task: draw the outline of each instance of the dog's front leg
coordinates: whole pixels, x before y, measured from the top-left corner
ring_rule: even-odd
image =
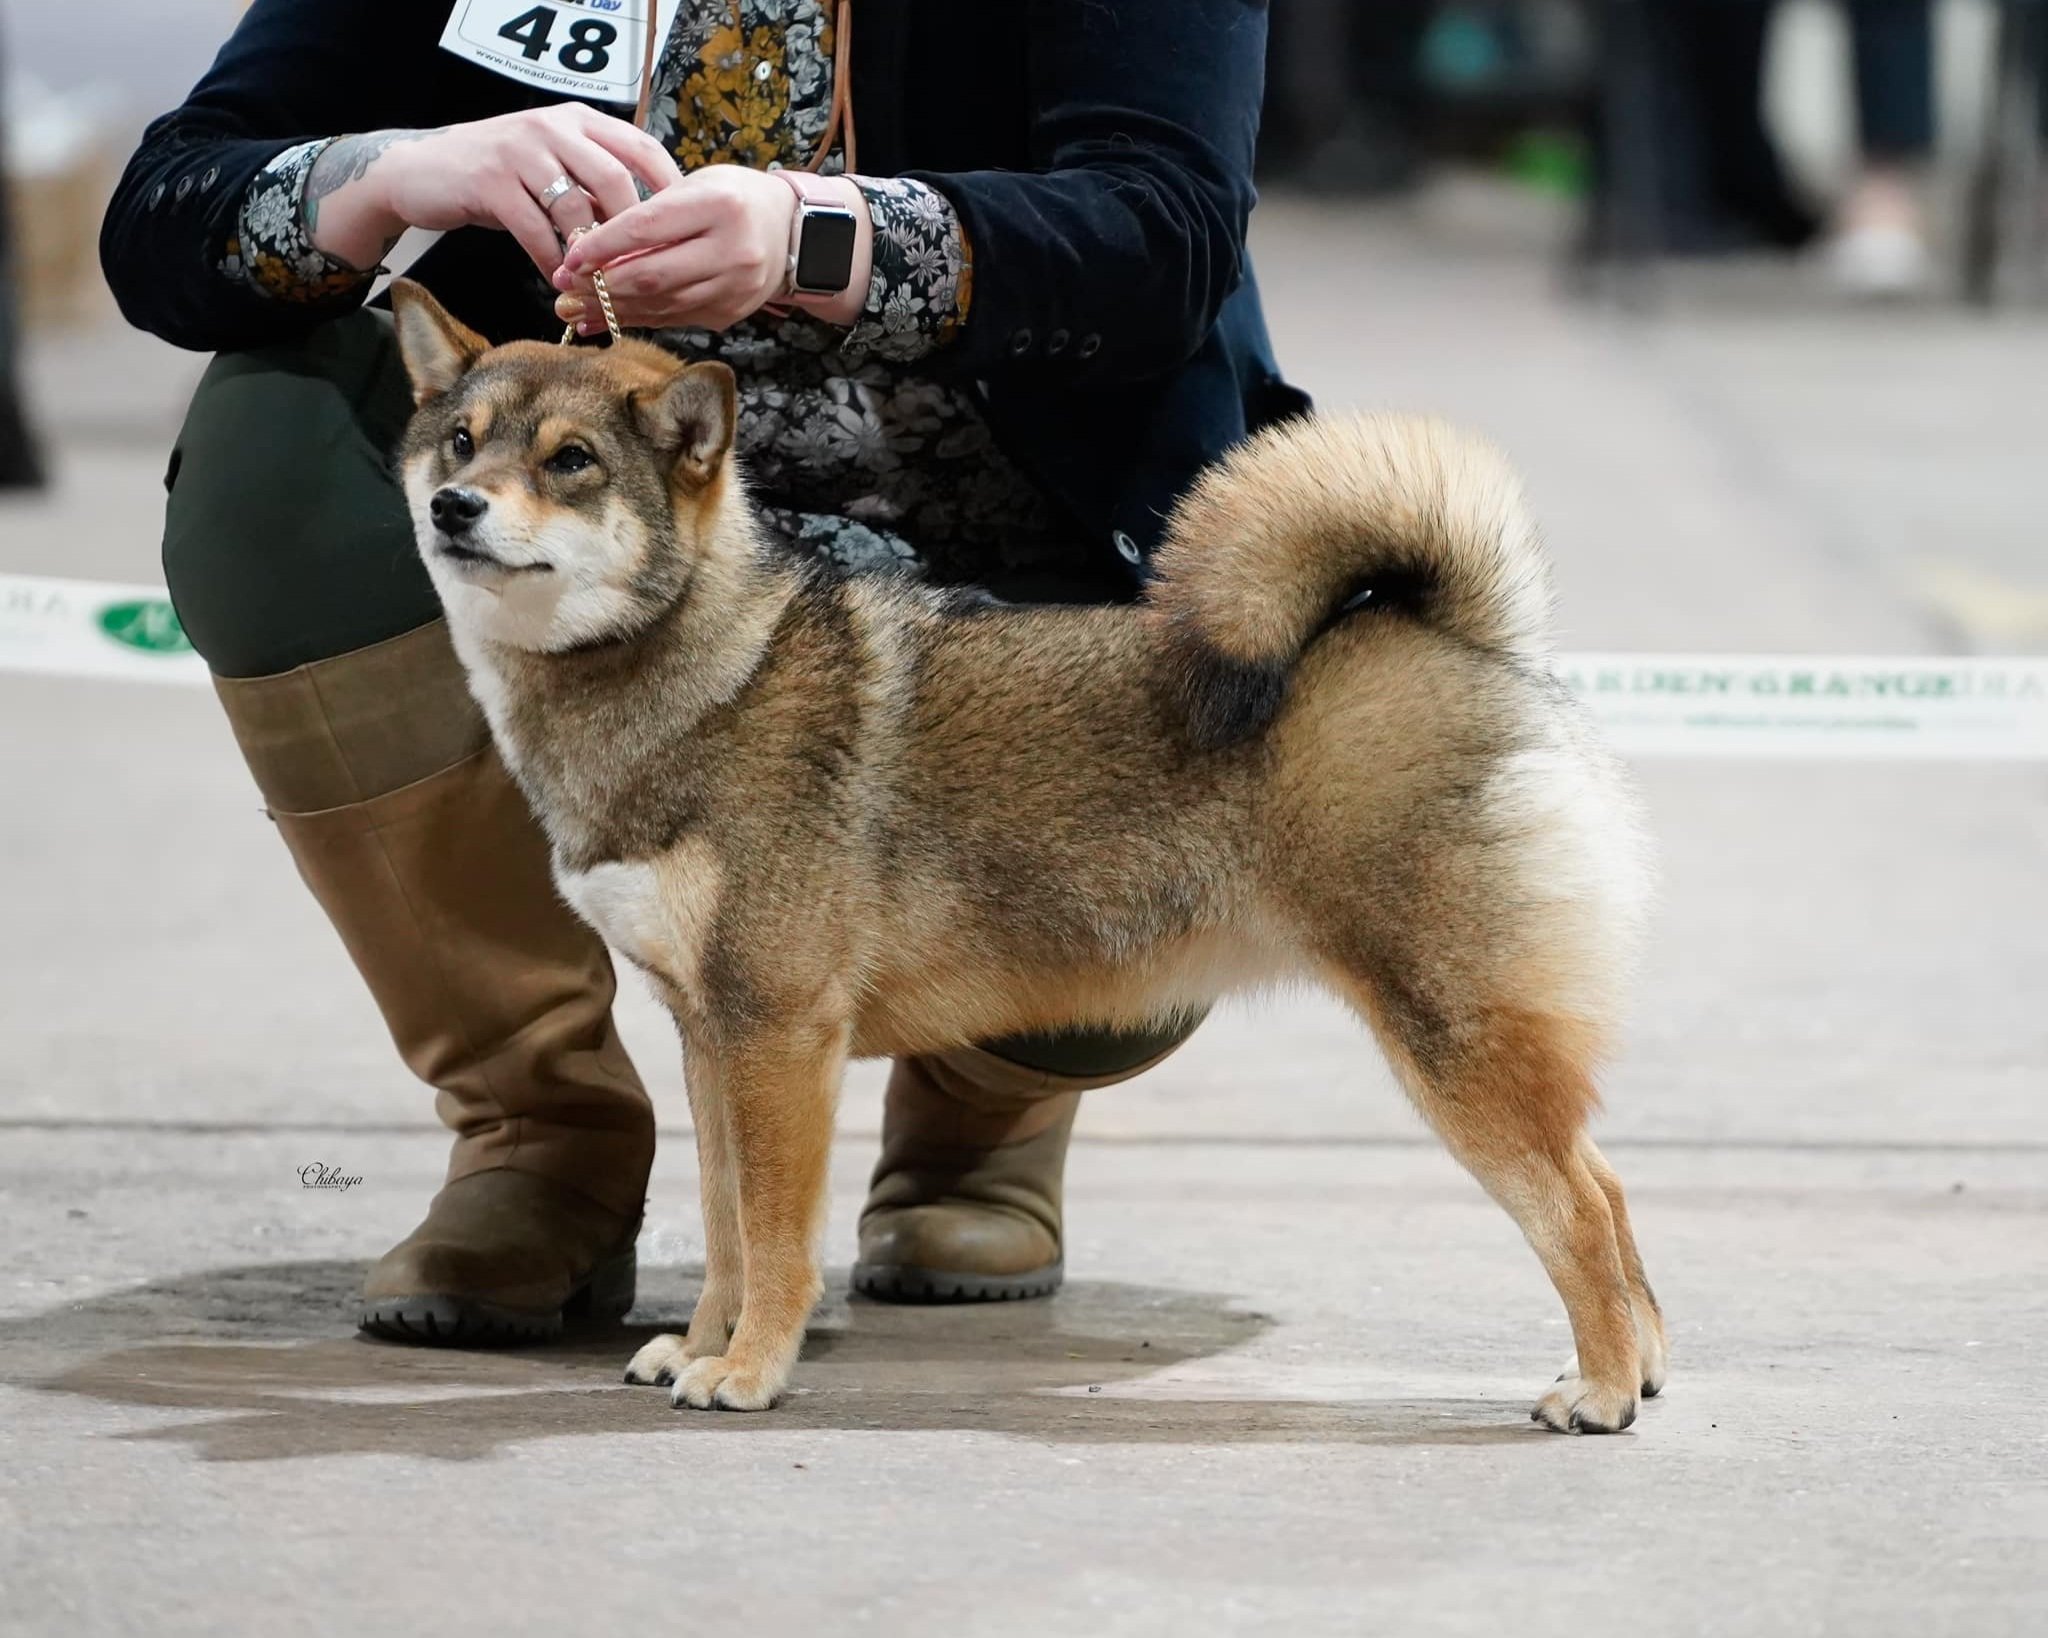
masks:
[[[628,1365],[624,1379],[629,1383],[671,1385],[690,1360],[724,1354],[739,1320],[744,1292],[737,1165],[734,1155],[725,1093],[717,1078],[720,1059],[685,1012],[676,1009],[685,1044],[684,1078],[691,1110],[700,1172],[700,1202],[706,1249],[704,1282],[684,1336],[663,1333],[642,1347]]]
[[[744,1041],[719,1043],[711,1073],[724,1119],[724,1136],[737,1182],[743,1286],[737,1326],[723,1352],[678,1363],[673,1403],[704,1409],[760,1410],[769,1407],[786,1384],[800,1350],[806,1322],[822,1287],[817,1261],[836,1097],[851,1031],[837,1020],[827,1023],[809,1021],[772,1032],[750,1028]],[[690,1353],[696,1352],[698,1321],[693,1319]]]

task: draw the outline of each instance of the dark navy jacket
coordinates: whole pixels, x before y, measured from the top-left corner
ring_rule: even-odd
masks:
[[[854,6],[852,87],[863,173],[920,177],[951,199],[974,247],[974,282],[968,324],[929,365],[974,384],[998,442],[1070,515],[1092,555],[1130,567],[1155,544],[1171,502],[1200,469],[1253,429],[1307,407],[1276,369],[1244,247],[1267,26],[1262,0],[862,0]],[[278,151],[310,138],[371,129],[456,123],[541,104],[548,98],[438,49],[447,0],[257,0],[185,105],[151,125],[111,201],[100,248],[107,279],[129,321],[185,348],[226,351],[290,339],[361,298],[315,306],[274,300],[229,279],[217,270],[248,182]],[[412,270],[458,315],[495,340],[555,334],[550,292],[507,234],[467,229],[444,237]]]

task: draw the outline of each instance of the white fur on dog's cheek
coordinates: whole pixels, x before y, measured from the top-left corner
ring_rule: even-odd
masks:
[[[511,564],[546,562],[549,572],[511,575],[493,581],[477,579],[453,566],[430,545],[422,553],[451,623],[500,645],[535,652],[567,647],[605,635],[631,602],[624,594],[610,592],[585,554],[579,562],[572,551],[558,553],[564,544],[549,531],[523,539],[509,538],[487,525],[475,531],[474,544]]]
[[[558,594],[547,631],[534,646],[554,651],[617,637],[646,617],[632,583],[643,567],[646,544],[644,527],[623,502],[614,497],[594,523],[576,515],[555,516],[532,537],[528,550],[554,565]]]

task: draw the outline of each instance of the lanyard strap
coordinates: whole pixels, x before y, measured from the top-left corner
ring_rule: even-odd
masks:
[[[852,0],[838,0],[835,19],[834,82],[830,117],[819,148],[803,169],[819,172],[836,141],[843,147],[845,172],[857,172],[855,125],[851,91],[851,20]]]
[[[660,8],[656,0],[646,0],[647,10],[643,51],[643,68],[634,121],[636,127],[645,130],[650,112],[656,57],[662,43],[657,39],[658,13]]]

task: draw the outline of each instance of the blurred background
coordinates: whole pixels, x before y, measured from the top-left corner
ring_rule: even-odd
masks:
[[[2042,7],[2016,0],[1275,0],[1258,251],[1286,366],[1324,399],[1460,413],[1510,442],[1521,432],[1501,398],[1535,388],[1508,379],[1558,362],[1545,348],[1568,334],[1633,357],[1758,464],[1747,480],[1780,484],[1814,543],[1849,557],[1920,619],[1914,646],[2034,648],[2048,642],[2048,571],[2040,559],[2042,482],[2029,445],[2040,423],[2048,192],[2040,171]],[[198,362],[123,329],[98,279],[93,236],[111,180],[145,119],[177,102],[241,10],[238,0],[100,0],[87,38],[77,9],[0,0],[12,298],[0,304],[0,484],[35,495],[0,508],[0,569],[151,579],[160,466]],[[1644,630],[1605,634],[1632,647],[1658,639]]]
[[[1563,646],[1583,650],[2027,655],[2048,652],[2048,312],[2040,298],[2048,198],[2039,169],[2041,5],[2000,0],[1644,0],[1275,0],[1264,172],[1253,246],[1282,365],[1324,404],[1440,413],[1491,434],[1525,472],[1557,562]],[[2012,976],[2048,934],[2048,797],[2039,768],[1761,768],[1676,762],[1646,770],[1672,867],[1670,911],[1630,1080],[1714,1087],[1711,1105],[1672,1096],[1618,1115],[1625,1127],[1883,1134],[1926,1076],[1943,1077],[1976,1133],[2036,1131],[2048,1029]],[[93,1085],[94,1106],[123,1117],[183,1099],[206,1113],[272,1119],[304,1097],[425,1121],[427,1108],[388,1054],[367,1003],[267,835],[212,702],[183,692],[17,676],[0,693],[21,787],[51,794],[2,811],[17,921],[47,940],[17,964],[16,1106],[62,1113],[78,1054],[129,1039],[161,1073]],[[0,572],[156,583],[166,456],[202,360],[125,329],[99,280],[94,245],[101,204],[136,132],[182,96],[240,13],[239,0],[101,0],[86,38],[77,9],[0,0],[12,268],[0,413]],[[1240,1125],[1238,1064],[1226,1050],[1099,1103],[1109,1125]],[[1298,1113],[1304,1130],[1378,1131],[1406,1116],[1344,1093],[1366,1069],[1348,1068]],[[269,1029],[318,1043],[298,1084],[278,1086],[248,1039]],[[1352,1060],[1348,1021],[1312,1009],[1314,1039]],[[645,1061],[666,1059],[666,1023],[644,1008]],[[82,993],[74,975],[91,947],[106,989]],[[1970,1030],[1932,1027],[1931,995]]]
[[[1252,243],[1282,366],[1324,404],[1439,413],[1491,434],[1525,473],[1558,567],[1562,646],[1574,650],[2025,655],[2048,652],[2048,310],[2040,299],[2048,199],[2038,167],[2041,5],[2000,0],[1627,0],[1274,0],[1267,141]],[[2013,975],[2048,946],[2048,788],[2039,767],[1747,766],[1677,761],[1645,768],[1671,868],[1670,905],[1629,1079],[1661,1095],[1616,1113],[1624,1129],[1885,1136],[1932,1076],[1974,1134],[2038,1132],[2048,1027]],[[94,1080],[87,1106],[123,1119],[173,1105],[220,1118],[277,1119],[306,1100],[425,1122],[427,1107],[389,1053],[366,1000],[270,837],[210,700],[183,692],[19,675],[0,690],[19,788],[48,794],[0,808],[19,949],[11,1107],[71,1113],[76,1064],[128,1040],[152,1073]],[[0,572],[157,584],[165,461],[201,360],[124,328],[99,280],[94,246],[102,200],[141,125],[180,99],[242,10],[237,0],[101,0],[86,39],[77,9],[0,0],[13,269],[0,410]],[[1241,1062],[1222,1048],[1101,1101],[1091,1120],[1138,1130],[1243,1124]],[[1347,1065],[1286,1116],[1307,1131],[1407,1130],[1405,1111],[1349,1095],[1362,1075],[1345,1018],[1310,1007],[1290,1025]],[[252,1040],[271,1032],[314,1043],[294,1084],[280,1086]],[[668,1059],[666,1020],[633,997],[644,1063]]]
[[[1520,1407],[1570,1343],[1513,1227],[1428,1139],[1347,1014],[1314,996],[1223,1009],[1161,1070],[1087,1100],[1068,1172],[1068,1288],[1055,1303],[908,1319],[841,1296],[880,1118],[878,1065],[850,1073],[834,1156],[827,1299],[792,1411],[685,1424],[619,1391],[609,1354],[451,1361],[349,1343],[346,1292],[437,1186],[446,1140],[284,852],[206,690],[0,673],[0,1423],[13,1443],[0,1471],[0,1578],[43,1631],[299,1631],[372,1595],[452,1630],[589,1629],[688,1608],[761,1630],[1270,1631],[1453,1630],[1634,1631],[2040,1633],[2047,1516],[2039,1435],[2048,1287],[2048,763],[1646,759],[1638,764],[1667,886],[1603,1123],[1673,1326],[1680,1374],[1634,1438],[1537,1458]],[[1436,412],[1487,432],[1524,472],[1556,562],[1566,649],[1897,655],[2048,654],[2048,309],[2044,309],[2039,4],[1729,0],[1272,0],[1271,101],[1254,251],[1282,366],[1325,405]],[[158,583],[163,468],[200,360],[123,329],[99,280],[93,246],[102,201],[136,131],[179,98],[236,19],[237,0],[0,1],[11,263],[0,330],[0,573]],[[662,1314],[703,1254],[680,1071],[667,1018],[629,981],[619,1016],[663,1123],[641,1255]],[[346,1196],[308,1194],[297,1170],[318,1159],[366,1180]],[[468,1554],[492,1584],[451,1592],[446,1570]],[[548,1551],[504,1553],[545,1517]]]

